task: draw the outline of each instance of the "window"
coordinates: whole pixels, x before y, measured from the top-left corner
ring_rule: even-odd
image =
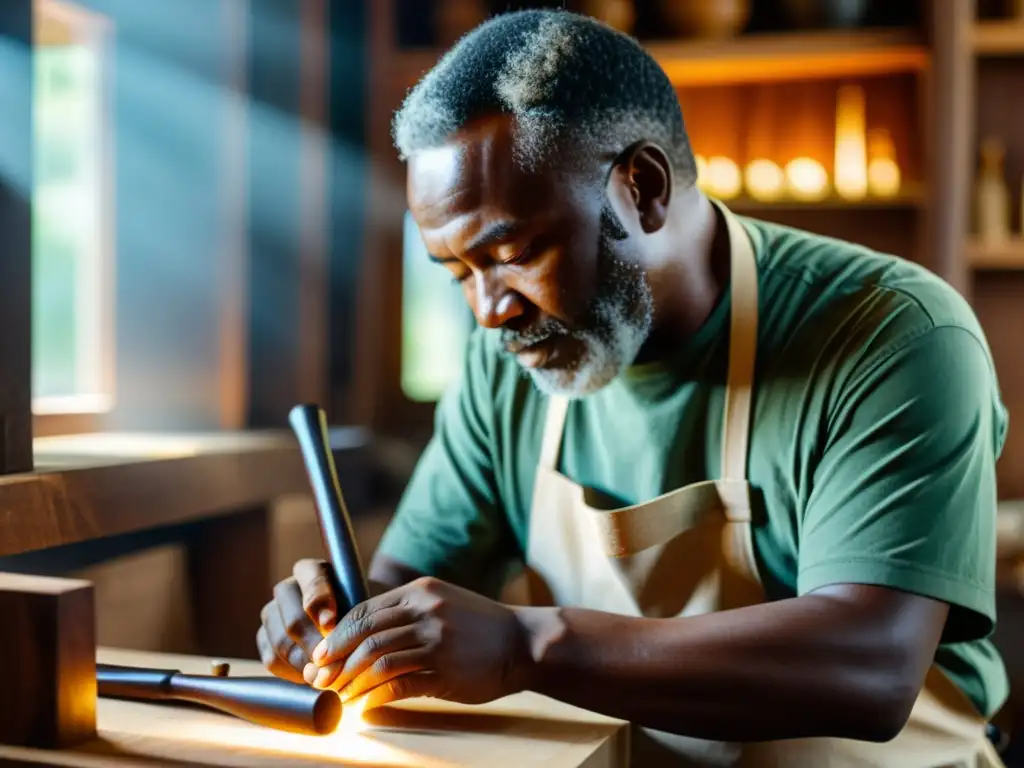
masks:
[[[105,19],[63,1],[37,0],[35,7],[36,23],[34,118],[33,269],[32,351],[33,410],[36,414],[99,413],[112,406],[113,304],[113,193],[110,142],[113,115],[109,104],[108,25]]]
[[[402,390],[406,397],[416,402],[432,402],[437,400],[461,369],[466,344],[476,322],[460,288],[451,278],[449,271],[430,261],[417,226],[411,215],[406,212],[403,235],[403,289],[402,310],[403,316],[401,374]]]

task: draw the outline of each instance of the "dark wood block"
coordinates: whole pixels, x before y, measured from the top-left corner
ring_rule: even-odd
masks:
[[[258,507],[222,516],[209,521],[197,528],[187,545],[187,552],[191,600],[196,629],[198,650],[201,655],[250,659],[259,658],[255,638],[262,608],[272,597],[273,584],[270,571],[270,555],[271,551],[269,506]]]
[[[94,597],[92,585],[88,581],[0,573],[0,733],[0,744],[41,748],[65,748],[96,738],[96,699],[97,695]]]

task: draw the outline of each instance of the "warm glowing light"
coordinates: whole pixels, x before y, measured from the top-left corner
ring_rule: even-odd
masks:
[[[745,171],[745,186],[749,194],[757,200],[767,202],[777,200],[783,196],[785,189],[785,176],[782,170],[777,164],[770,160],[761,158],[750,162]]]
[[[805,157],[798,157],[788,163],[785,169],[788,193],[795,199],[803,201],[817,201],[827,197],[829,193],[828,176],[827,172],[821,163],[811,158]]]
[[[894,144],[888,131],[884,129],[877,129],[869,132],[868,151],[870,159],[868,167],[868,181],[871,194],[881,197],[891,197],[898,194],[901,184],[901,171],[896,161]]]
[[[704,190],[707,180],[707,160],[703,155],[697,154],[695,157],[696,168],[697,172],[697,187]]]
[[[35,450],[42,455],[58,454],[104,457],[142,456],[169,459],[196,456],[202,448],[200,441],[195,438],[181,435],[159,435],[119,433],[112,433],[101,435],[90,434],[80,435],[54,436],[36,439]]]
[[[333,733],[323,736],[304,735],[253,726],[248,723],[225,717],[222,723],[212,726],[206,723],[202,727],[184,722],[175,725],[175,738],[183,743],[206,744],[280,754],[283,761],[286,756],[315,758],[327,764],[334,763],[347,766],[364,765],[427,768],[447,768],[448,764],[430,756],[409,751],[387,743],[385,733],[378,737],[360,724],[358,732],[350,729],[353,725],[341,726]]]
[[[260,446],[273,447],[280,444],[280,438],[273,435],[243,435],[229,432],[202,435],[159,433],[125,433],[107,432],[76,435],[62,435],[36,438],[33,445],[37,455],[46,458],[62,456],[132,458],[185,458],[207,453],[230,452],[245,448]]]
[[[708,159],[706,175],[706,190],[716,197],[723,199],[735,198],[742,191],[742,175],[737,164],[729,158],[721,156],[715,156]]]
[[[866,142],[865,133],[865,98],[863,88],[857,85],[847,85],[839,88],[837,98],[834,181],[835,190],[841,196],[848,199],[861,199],[866,196],[868,188]]]
[[[343,707],[341,719],[335,733],[353,734],[357,734],[365,730],[369,727],[363,719],[363,715],[367,699],[363,697],[350,702]]]

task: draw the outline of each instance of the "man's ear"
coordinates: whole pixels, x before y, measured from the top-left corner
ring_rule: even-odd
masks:
[[[645,232],[650,233],[658,230],[665,224],[671,199],[673,177],[671,164],[665,152],[656,144],[649,142],[640,142],[619,156],[613,179],[625,186],[629,197],[637,213],[641,227]]]

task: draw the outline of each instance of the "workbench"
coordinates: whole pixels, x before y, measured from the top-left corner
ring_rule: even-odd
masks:
[[[628,764],[628,723],[563,704],[533,693],[521,693],[484,705],[469,707],[424,698],[364,713],[350,707],[336,732],[327,736],[308,736],[272,730],[198,707],[99,699],[97,706],[97,739],[74,749],[58,751],[0,747],[0,765],[137,768],[154,768],[172,765],[232,766],[239,768],[333,766],[387,766],[425,768],[625,768]],[[96,659],[100,663],[180,669],[187,673],[210,674],[210,658],[100,648]],[[230,676],[269,675],[257,662],[231,659]]]

